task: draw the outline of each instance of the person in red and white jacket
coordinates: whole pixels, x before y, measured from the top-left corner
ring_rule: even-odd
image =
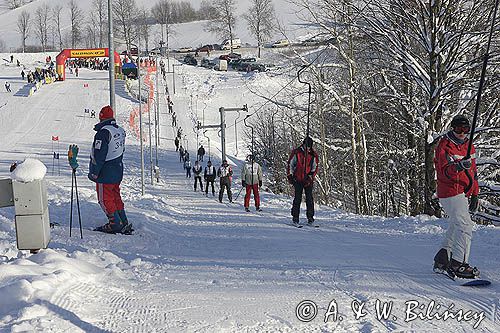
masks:
[[[473,222],[469,212],[477,210],[479,188],[477,178],[477,172],[474,146],[472,144],[470,157],[466,158],[469,142],[468,134],[470,130],[469,120],[464,115],[456,115],[451,122],[452,129],[441,138],[436,148],[434,161],[437,178],[437,194],[440,203],[448,217],[449,225],[441,248],[434,258],[434,271],[445,271],[449,275],[465,278],[474,278],[479,276],[479,269],[469,266],[469,256],[471,243]],[[467,199],[470,198],[470,204]]]
[[[318,170],[319,157],[312,147],[313,141],[308,135],[304,140],[302,145],[292,151],[288,160],[287,173],[287,177],[290,184],[294,186],[295,193],[291,212],[293,224],[299,224],[300,205],[302,200],[302,193],[305,192],[306,200],[306,213],[308,224],[314,224],[314,210],[313,187],[314,180]]]

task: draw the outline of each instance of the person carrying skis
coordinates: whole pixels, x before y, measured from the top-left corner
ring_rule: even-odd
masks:
[[[176,148],[176,153],[179,149],[179,139],[177,136],[174,141]]]
[[[186,178],[191,178],[191,163],[190,159],[186,159],[188,160],[185,160],[184,165],[185,170],[186,168]]]
[[[242,185],[246,190],[244,201],[245,212],[249,212],[250,195],[253,190],[255,205],[257,211],[261,211],[260,206],[260,202],[259,189],[262,185],[262,170],[260,165],[254,161],[254,155],[249,155],[247,159],[247,163],[243,166],[241,176],[242,181]]]
[[[205,154],[205,150],[203,146],[204,145],[200,145],[200,146],[197,152],[198,158],[199,161],[203,161],[204,156]]]
[[[197,191],[197,184],[199,181],[201,191],[203,191],[203,186],[201,177],[202,169],[202,168],[198,161],[195,161],[195,165],[192,168],[192,170],[194,174],[194,181],[195,179],[194,186],[194,191]]]
[[[216,171],[214,166],[213,166],[211,161],[209,160],[206,167],[205,166],[204,175],[204,179],[206,184],[205,193],[208,197],[208,192],[209,184],[211,184],[212,192],[213,196],[215,196],[214,182],[215,182],[216,175]]]
[[[307,211],[306,213],[308,224],[311,225],[314,223],[314,210],[313,187],[314,180],[318,170],[319,157],[312,147],[314,141],[308,135],[304,140],[302,145],[292,151],[288,160],[287,171],[287,177],[290,184],[293,185],[295,190],[293,204],[291,211],[292,221],[295,225],[299,223],[300,206],[302,199],[302,194],[305,190]]]
[[[109,106],[104,106],[99,113],[99,123],[95,125],[94,129],[97,133],[95,134],[92,146],[89,167],[88,179],[96,183],[96,189],[99,203],[108,218],[108,222],[94,230],[109,233],[131,233],[131,226],[128,222],[120,192],[120,186],[123,176],[123,164],[122,160],[125,147],[125,140],[126,134],[122,127],[117,125],[113,115],[113,109]]]
[[[222,164],[219,168],[217,172],[217,176],[220,177],[219,203],[222,203],[223,193],[224,195],[224,190],[227,189],[227,193],[228,197],[230,203],[232,203],[232,197],[231,186],[232,176],[233,172],[231,167],[228,164],[227,160],[223,160]]]
[[[434,257],[434,271],[446,273],[452,277],[456,276],[461,278],[472,279],[478,277],[480,272],[477,268],[469,265],[469,258],[473,224],[469,211],[476,211],[479,203],[478,199],[479,187],[477,179],[477,171],[475,155],[475,146],[471,146],[471,157],[466,159],[469,141],[467,135],[470,130],[470,122],[464,115],[456,115],[451,122],[451,130],[441,138],[436,148],[434,161],[437,177],[437,195],[441,205],[448,216],[449,223],[445,238],[440,249]]]

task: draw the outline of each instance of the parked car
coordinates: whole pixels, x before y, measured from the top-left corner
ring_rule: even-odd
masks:
[[[180,53],[184,53],[191,52],[193,50],[192,47],[182,47],[176,50],[178,51],[176,52]]]
[[[234,53],[231,53],[219,56],[219,59],[221,59],[225,60],[229,62],[234,60],[239,59],[241,58],[241,54],[236,53],[232,52]]]
[[[250,72],[255,71],[262,72],[269,71],[269,68],[265,67],[267,66],[261,63],[251,62],[247,62],[249,63],[242,63],[239,70],[242,71]]]
[[[189,54],[185,56],[183,60],[184,63],[190,65],[197,66],[198,63],[196,59],[193,55]]]
[[[213,51],[214,49],[213,45],[209,44],[205,45],[204,45],[196,49],[197,52],[202,52]]]
[[[230,64],[231,68],[238,70],[241,64],[243,63],[252,62],[256,62],[256,59],[254,58],[239,58],[241,59],[236,59],[232,60]]]
[[[130,55],[135,56],[139,55],[138,54],[138,49],[136,48],[131,48],[130,51]],[[128,51],[127,50],[123,50],[125,51],[121,52],[121,55],[128,55]]]
[[[236,38],[232,39],[232,44],[230,39],[224,40],[221,44],[221,49],[224,50],[229,50],[231,47],[231,43],[233,49],[240,48],[241,48],[241,42],[240,38]]]
[[[285,39],[283,39],[275,42],[270,46],[273,48],[277,48],[286,47],[290,45],[289,41]]]
[[[200,65],[203,67],[213,69],[216,65],[217,64],[214,60],[206,58],[203,58]]]

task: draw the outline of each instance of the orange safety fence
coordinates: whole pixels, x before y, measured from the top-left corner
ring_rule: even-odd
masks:
[[[152,72],[156,72],[156,66],[144,66],[144,65],[140,67],[147,67],[147,72],[144,80],[145,84],[149,87],[149,94],[147,103],[141,106],[142,114],[149,113],[150,107],[154,101],[154,86],[150,76]],[[129,125],[131,129],[135,134],[138,139],[140,136],[140,130],[139,125],[136,121],[136,118],[139,117],[139,106],[135,106],[131,112],[129,118]],[[144,136],[143,139],[144,142],[147,142],[147,137],[149,136]],[[140,100],[139,103],[143,103]]]

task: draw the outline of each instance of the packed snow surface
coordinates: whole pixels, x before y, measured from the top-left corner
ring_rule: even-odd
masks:
[[[171,116],[167,111],[164,92],[168,83],[178,121],[183,130],[183,144],[195,159],[197,144],[203,144],[215,165],[220,165],[220,140],[215,129],[197,136],[194,127],[198,120],[208,124],[217,124],[220,107],[239,107],[246,103],[253,112],[261,102],[251,91],[275,93],[289,78],[277,72],[261,73],[218,72],[187,66],[176,67],[176,94],[173,90],[172,76],[160,81],[160,147],[150,153],[148,140],[149,116],[154,121],[154,114],[144,113],[145,195],[141,195],[140,142],[130,121],[137,104],[121,81],[117,81],[117,121],[128,131],[124,158],[125,174],[121,189],[129,219],[135,227],[134,236],[112,235],[91,231],[107,221],[97,202],[94,184],[87,180],[87,164],[96,121],[84,109],[98,110],[109,103],[107,73],[82,69],[78,78],[68,72],[66,81],[45,86],[30,97],[24,94],[26,83],[19,78],[19,67],[0,63],[0,87],[7,78],[12,86],[12,93],[1,92],[0,125],[0,177],[8,179],[10,163],[27,158],[38,159],[49,167],[46,177],[51,222],[55,224],[49,248],[34,254],[17,250],[13,207],[0,209],[0,332],[385,332],[389,331],[442,332],[500,332],[500,312],[500,232],[492,226],[475,226],[470,259],[493,284],[486,288],[467,288],[432,272],[432,260],[447,227],[445,220],[422,216],[390,218],[360,216],[317,205],[316,219],[321,228],[289,226],[291,199],[289,195],[276,195],[262,189],[262,212],[244,211],[239,175],[248,144],[243,134],[243,123],[237,123],[238,150],[233,126],[227,132],[228,157],[234,168],[233,192],[235,203],[229,204],[226,195],[222,204],[209,192],[208,197],[193,189],[193,180],[186,177],[173,143],[177,130],[171,127]],[[77,176],[83,235],[81,240],[75,197],[73,203],[72,234],[69,238],[72,181],[70,168],[65,159],[53,160],[53,152],[64,153],[70,143],[80,146]],[[161,173],[160,181],[151,183],[150,161],[157,158]],[[22,63],[32,67],[47,54],[25,54]],[[244,117],[235,112],[227,115],[228,125]],[[378,318],[384,305],[391,308],[387,318]],[[51,136],[59,136],[59,142],[51,142]],[[453,314],[445,321],[444,314]]]

